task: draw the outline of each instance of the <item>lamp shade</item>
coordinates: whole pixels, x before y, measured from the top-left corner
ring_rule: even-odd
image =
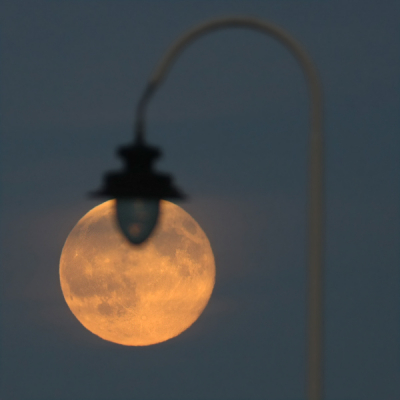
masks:
[[[160,149],[144,144],[142,140],[137,140],[133,145],[120,147],[117,154],[122,157],[125,165],[123,171],[111,172],[105,174],[103,187],[98,191],[91,193],[92,196],[116,198],[116,213],[118,224],[126,237],[132,244],[140,244],[150,235],[156,225],[159,212],[159,200],[164,199],[181,199],[185,197],[172,183],[172,176],[155,172],[152,167],[155,160],[161,156]]]

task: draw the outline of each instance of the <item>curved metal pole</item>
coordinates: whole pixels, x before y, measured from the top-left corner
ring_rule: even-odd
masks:
[[[172,45],[163,58],[154,72],[139,102],[137,110],[136,129],[136,139],[141,143],[144,133],[144,116],[146,107],[155,91],[165,78],[169,69],[178,56],[187,45],[202,35],[219,29],[231,27],[249,28],[272,36],[279,41],[291,51],[300,64],[307,80],[311,102],[310,106],[309,167],[309,183],[308,226],[309,230],[308,241],[308,373],[307,396],[309,400],[322,400],[323,396],[323,270],[324,244],[324,192],[323,167],[322,96],[321,87],[315,66],[301,45],[284,30],[268,22],[251,17],[233,16],[208,21],[195,27],[187,32]]]

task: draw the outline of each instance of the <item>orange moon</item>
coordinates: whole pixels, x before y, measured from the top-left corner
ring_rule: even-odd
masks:
[[[207,237],[196,221],[180,207],[163,199],[160,203],[160,213],[158,225],[150,238],[141,246],[134,246],[127,241],[116,225],[115,208],[115,200],[110,200],[93,208],[78,222],[69,235],[63,248],[60,261],[60,279],[63,295],[71,311],[84,327],[101,338],[118,344],[130,346],[144,346],[159,343],[175,337],[187,329],[197,320],[209,301],[215,282],[215,265],[213,253]]]

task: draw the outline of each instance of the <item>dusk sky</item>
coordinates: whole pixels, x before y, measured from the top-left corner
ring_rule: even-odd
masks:
[[[326,170],[325,337],[325,400],[398,400],[400,396],[400,226],[399,214],[400,130],[400,4],[398,0],[266,0],[260,1],[136,0],[4,0],[0,2],[0,169],[1,173],[0,366],[0,400],[305,400],[306,352],[306,272],[308,115],[309,101],[304,75],[290,52],[273,39],[250,30],[228,29],[210,34],[193,43],[178,60],[148,108],[148,143],[162,148],[163,156],[156,169],[173,174],[176,184],[190,196],[188,202],[178,203],[195,218],[210,239],[216,262],[216,284],[210,302],[198,320],[184,333],[163,343],[144,347],[128,347],[104,341],[84,328],[69,310],[60,288],[59,260],[66,238],[79,219],[102,200],[89,199],[88,193],[100,187],[103,173],[121,167],[114,150],[131,141],[135,106],[150,75],[170,44],[192,26],[211,18],[233,15],[255,16],[283,27],[304,46],[317,66],[324,90]]]

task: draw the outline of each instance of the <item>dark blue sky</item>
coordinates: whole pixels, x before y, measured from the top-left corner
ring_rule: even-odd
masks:
[[[190,195],[190,202],[181,204],[201,225],[211,241],[217,264],[217,281],[211,301],[198,321],[179,337],[152,347],[131,348],[106,342],[84,329],[67,308],[59,286],[58,263],[64,240],[78,220],[96,204],[86,193],[100,186],[102,172],[119,167],[114,148],[130,140],[134,108],[149,75],[171,42],[196,23],[219,16],[241,14],[259,17],[281,26],[301,42],[315,61],[323,83],[325,100],[327,229],[326,270],[326,400],[396,400],[400,398],[399,153],[399,104],[400,6],[397,1],[282,1],[75,1],[3,0],[0,6],[1,158],[1,203],[2,219],[0,396],[2,400],[245,400],[250,399],[303,400],[305,373],[305,309],[306,181],[308,118],[308,97],[303,75],[292,56],[276,42],[252,31],[228,30],[204,37],[187,49],[152,102],[148,114],[148,142],[162,147],[165,155],[158,168],[174,174],[177,184]]]

